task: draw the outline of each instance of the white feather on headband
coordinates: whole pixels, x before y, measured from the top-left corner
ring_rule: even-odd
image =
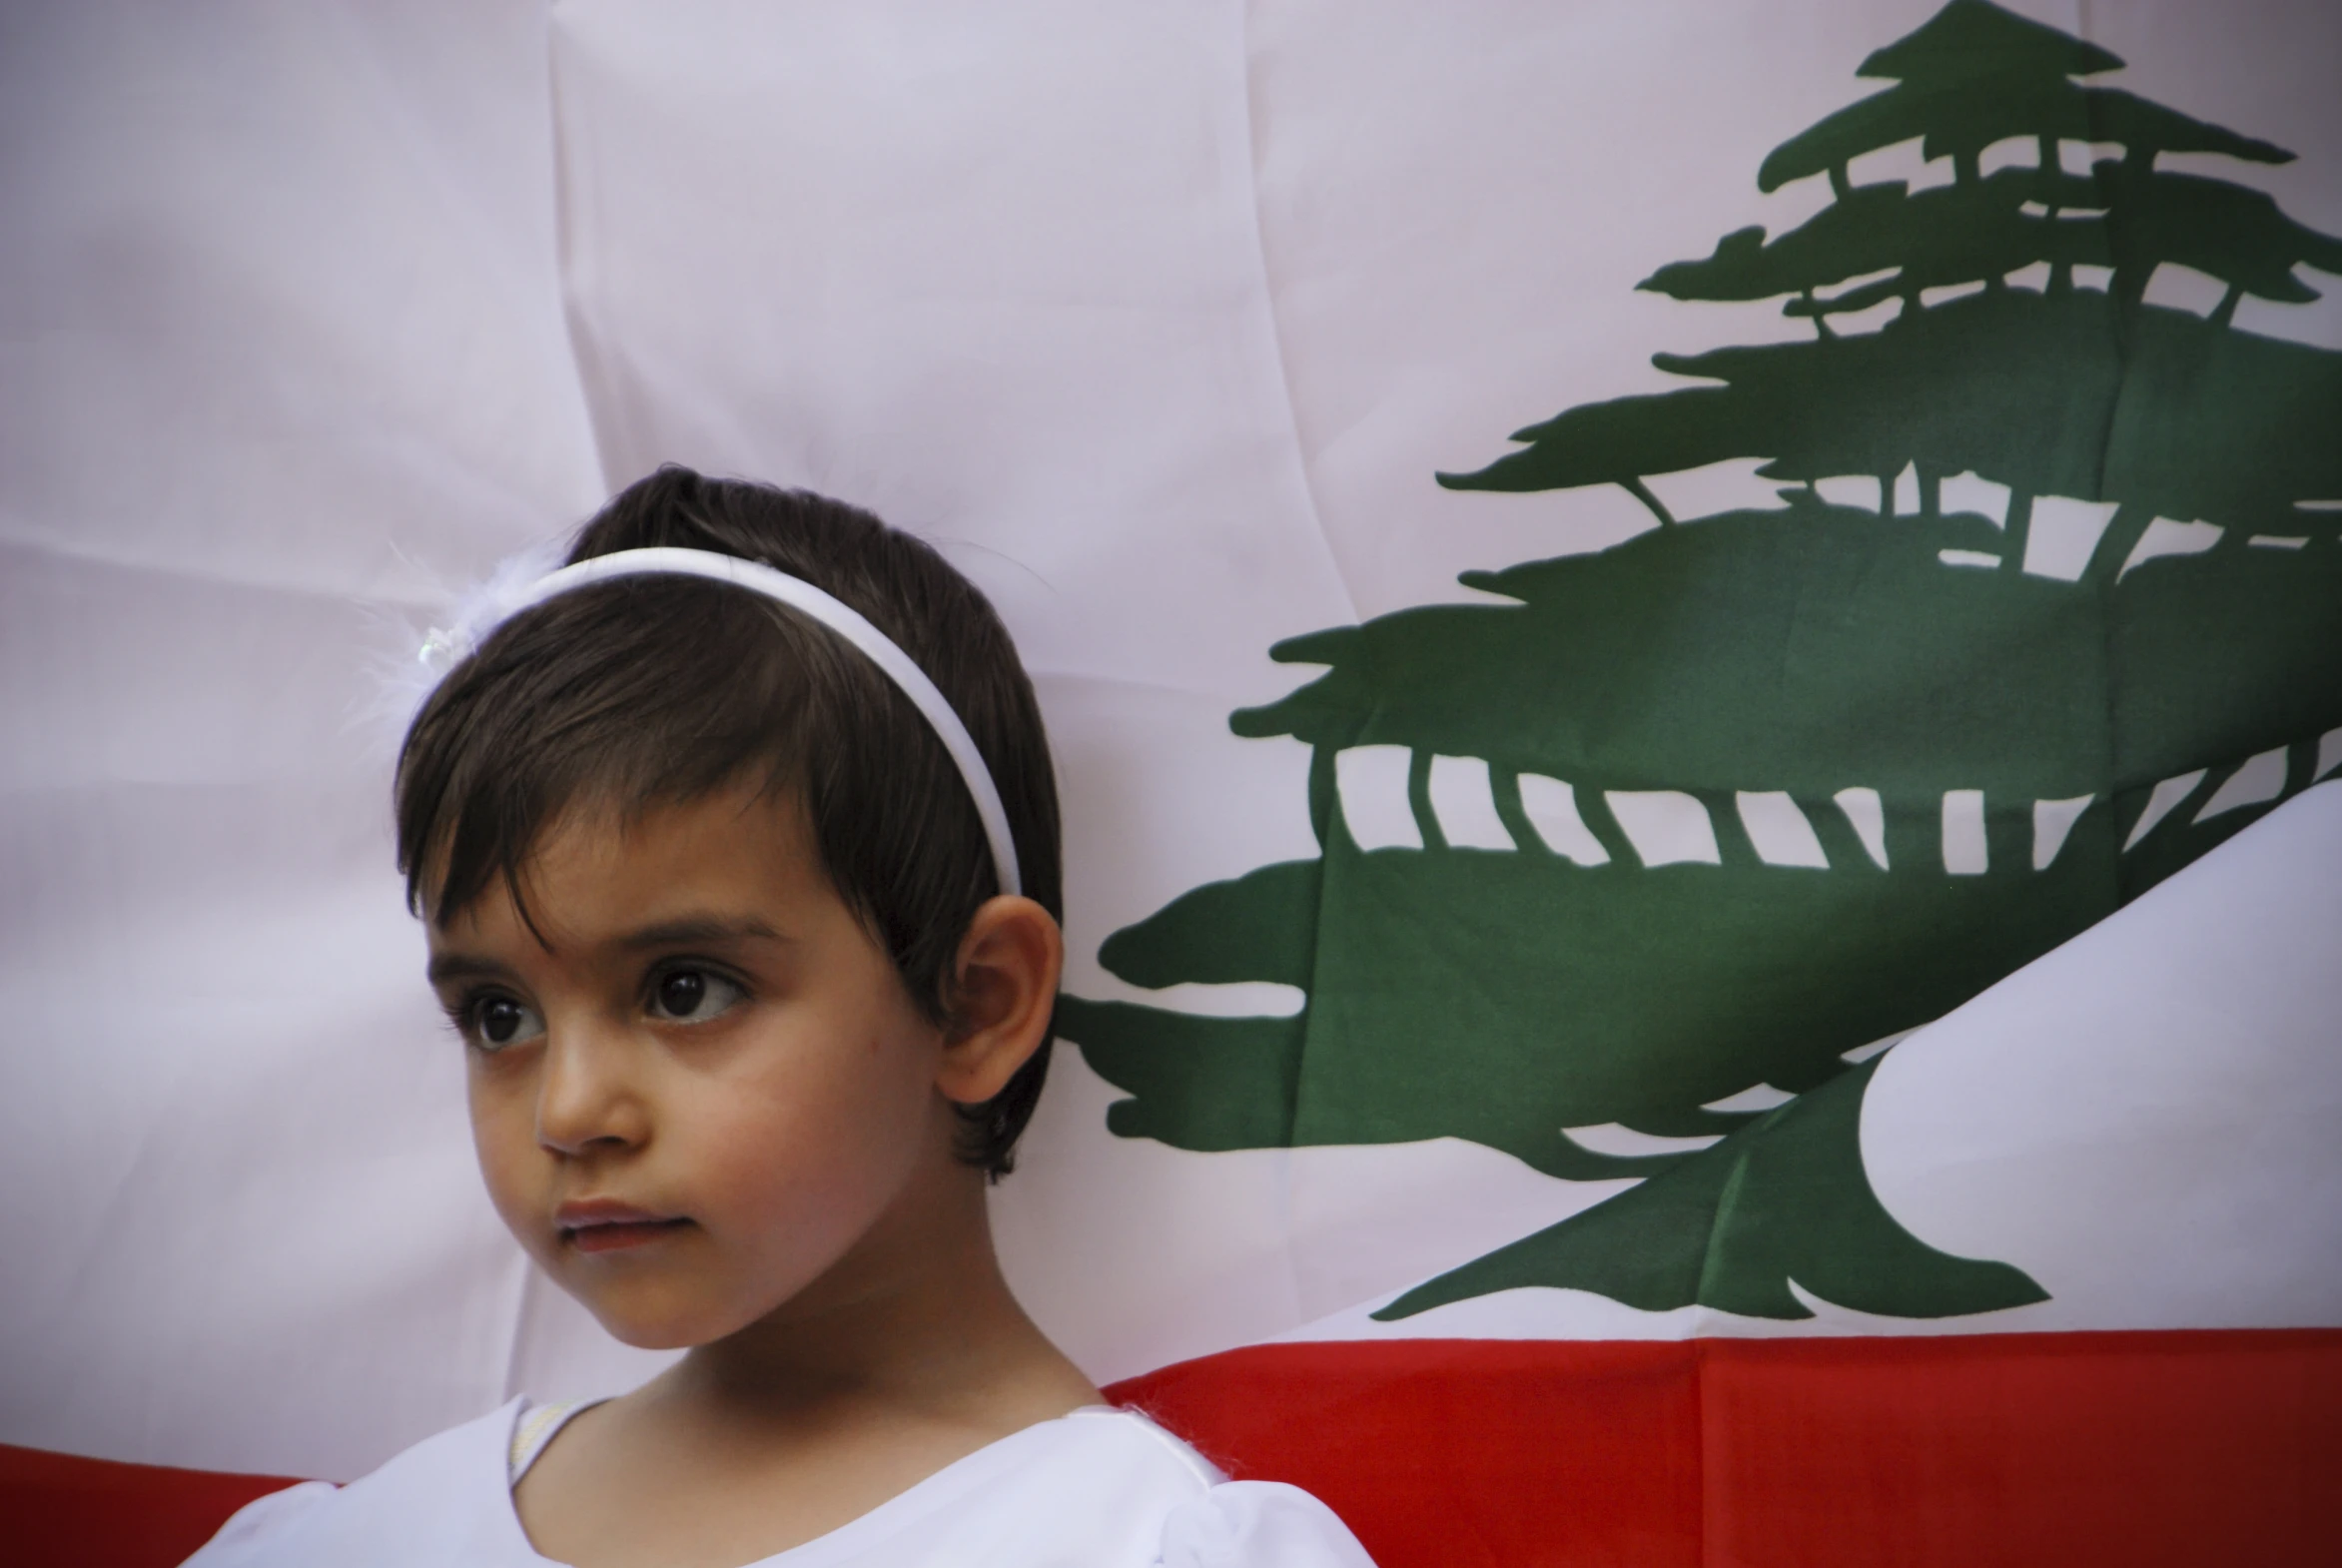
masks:
[[[448,627],[431,627],[416,655],[416,663],[429,672],[431,685],[477,648],[493,630],[527,601],[529,589],[562,565],[570,547],[567,539],[546,541],[505,558],[479,583],[459,597],[451,609]]]
[[[393,753],[416,715],[443,677],[524,603],[528,588],[562,565],[572,541],[565,537],[538,542],[501,560],[485,578],[449,598],[430,629],[417,642],[412,624],[401,617],[392,623],[398,649],[375,660],[375,699],[361,719],[365,727],[385,736]]]

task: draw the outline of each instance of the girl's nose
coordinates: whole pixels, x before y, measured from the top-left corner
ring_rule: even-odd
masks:
[[[647,1138],[650,1126],[648,1109],[630,1070],[632,1053],[620,1032],[575,1025],[565,1029],[548,1027],[537,1098],[535,1137],[541,1148],[573,1159],[596,1149],[613,1150],[638,1146]]]

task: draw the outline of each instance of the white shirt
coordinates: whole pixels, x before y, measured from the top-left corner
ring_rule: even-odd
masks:
[[[1230,1481],[1184,1443],[1138,1414],[1095,1406],[1026,1428],[968,1455],[837,1530],[743,1568],[1373,1568],[1368,1556],[1334,1514],[1306,1492],[1278,1483]],[[525,1401],[517,1400],[488,1415],[422,1441],[347,1487],[313,1481],[261,1498],[236,1514],[186,1568],[549,1568],[525,1536],[512,1502],[509,1477]]]

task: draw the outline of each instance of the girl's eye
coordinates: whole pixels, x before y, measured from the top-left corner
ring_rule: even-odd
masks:
[[[468,1011],[467,1032],[476,1046],[491,1053],[535,1038],[545,1033],[543,1021],[534,1010],[507,996],[490,996],[475,1002]]]
[[[677,969],[658,976],[652,987],[649,1010],[653,1017],[666,1022],[695,1023],[708,1021],[729,1010],[745,994],[740,986],[705,970]]]

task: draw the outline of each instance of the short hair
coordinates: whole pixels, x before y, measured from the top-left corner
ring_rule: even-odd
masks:
[[[410,724],[393,783],[397,852],[410,910],[442,926],[500,878],[528,920],[518,874],[543,831],[569,808],[588,803],[631,817],[744,782],[802,802],[828,880],[886,953],[923,1018],[951,1028],[954,958],[975,912],[1001,889],[984,830],[963,777],[921,711],[862,652],[799,612],[733,586],[674,575],[635,575],[574,590],[510,617],[444,678]],[[922,668],[956,709],[992,773],[1010,825],[1026,893],[1063,924],[1059,801],[1039,704],[1010,636],[987,598],[929,545],[859,508],[810,492],[724,479],[670,464],[623,490],[578,532],[569,562],[642,546],[684,546],[758,561],[811,582],[866,616]],[[1006,1173],[1047,1074],[1050,1036],[993,1101],[964,1108],[958,1156],[996,1178]]]

